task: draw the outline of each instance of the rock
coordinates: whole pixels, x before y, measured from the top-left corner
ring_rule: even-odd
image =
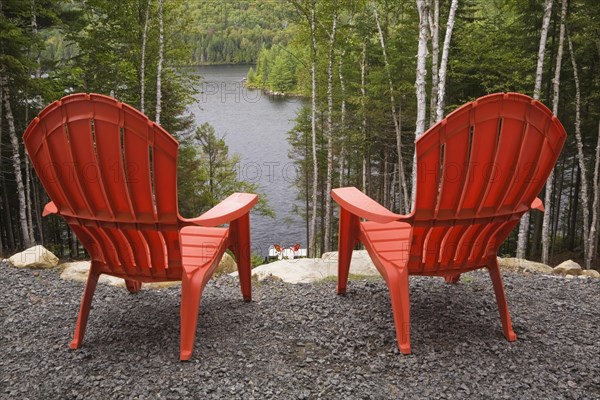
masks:
[[[59,265],[62,269],[60,277],[61,279],[86,283],[90,267],[90,261],[77,261],[75,262],[66,263]],[[121,287],[125,287],[125,282],[123,279],[104,274],[102,274],[99,279],[99,283]]]
[[[217,276],[223,274],[228,274],[237,271],[237,266],[236,262],[232,256],[225,252],[218,266],[213,275]]]
[[[502,258],[498,257],[498,263],[501,268],[516,270],[522,272],[550,274],[554,272],[553,268],[545,264],[530,261],[525,259],[513,258]]]
[[[600,279],[600,272],[596,270],[590,269],[586,269],[588,270],[583,270],[582,273],[583,276],[588,276],[588,277]]]
[[[20,253],[15,254],[8,259],[9,263],[15,267],[20,268],[27,268],[42,269],[56,267],[58,264],[58,258],[52,253],[41,245],[37,245],[32,247],[31,247]]]
[[[90,261],[77,261],[75,262],[66,263],[59,265],[62,270],[60,277],[61,279],[86,283],[90,267]],[[99,279],[99,283],[119,287],[125,287],[125,283],[124,279],[104,274],[102,274]],[[170,281],[166,282],[158,282],[144,283],[142,287],[144,289],[162,289],[180,285],[181,281]]]
[[[581,266],[577,263],[571,260],[568,260],[564,262],[555,267],[554,268],[554,273],[564,275],[581,275],[583,271],[582,270]]]
[[[308,283],[321,280],[330,277],[337,277],[337,252],[324,253],[322,258],[299,258],[291,260],[286,259],[263,265],[257,267],[252,270],[252,275],[262,280],[268,277],[276,277],[288,283]],[[354,251],[351,262],[350,273],[357,275],[377,276],[379,273],[371,261],[366,251]],[[229,275],[238,276],[236,272]]]
[[[354,274],[365,275],[378,275],[379,273],[366,250],[355,250],[352,255],[350,269],[350,273]],[[325,263],[333,263],[336,267],[336,277],[337,275],[338,252],[329,252],[323,254],[321,258]]]

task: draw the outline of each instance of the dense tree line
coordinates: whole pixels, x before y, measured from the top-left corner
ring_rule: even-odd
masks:
[[[191,29],[184,34],[184,39],[191,47],[189,62],[193,64],[222,64],[255,63],[261,49],[286,44],[288,39],[289,33],[287,29],[293,9],[287,1],[261,0],[245,1],[233,0],[223,1],[190,1],[182,2],[179,9],[180,15],[188,15],[192,22]]]
[[[590,246],[590,232],[598,229],[598,204],[592,201],[598,198],[598,144],[600,109],[599,82],[600,48],[600,3],[590,0],[532,2],[512,0],[430,0],[372,1],[342,0],[329,2],[313,1],[293,1],[297,12],[290,40],[285,49],[275,46],[260,53],[257,66],[249,72],[249,84],[276,91],[300,92],[312,98],[299,115],[296,126],[288,138],[295,147],[307,149],[293,153],[302,172],[296,183],[302,188],[299,212],[308,220],[312,254],[336,248],[335,208],[330,206],[329,187],[354,185],[396,212],[410,212],[414,141],[427,128],[457,107],[484,94],[502,91],[516,91],[538,98],[557,114],[568,132],[567,143],[544,193],[547,225],[542,214],[534,213],[524,224],[525,241],[520,256],[556,263],[565,258],[574,258],[589,266],[598,264],[598,245]],[[516,229],[501,249],[504,254],[515,255],[518,247]],[[548,238],[541,246],[544,230]]]
[[[81,246],[60,217],[41,218],[41,212],[48,199],[33,170],[23,147],[21,137],[28,123],[44,106],[70,93],[91,92],[109,95],[142,110],[152,119],[158,122],[180,141],[180,150],[178,178],[181,193],[179,197],[181,213],[189,217],[198,215],[232,192],[239,190],[257,191],[254,185],[238,181],[231,168],[237,160],[228,154],[228,148],[209,125],[195,127],[193,116],[186,113],[186,106],[193,100],[195,79],[175,67],[187,63],[192,50],[181,33],[191,31],[191,19],[181,12],[182,3],[157,0],[87,0],[82,2],[47,0],[0,0],[0,7],[0,130],[0,252],[5,254],[41,242],[61,256],[83,257]],[[270,210],[262,200],[260,211],[269,214]]]

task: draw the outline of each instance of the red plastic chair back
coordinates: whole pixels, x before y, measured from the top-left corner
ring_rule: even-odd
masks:
[[[181,256],[178,232],[177,181],[177,164],[178,142],[164,130],[138,111],[109,97],[95,94],[75,94],[49,105],[30,125],[24,135],[24,142],[38,176],[60,215],[64,217],[80,239],[92,259],[108,265],[117,276],[181,279]]]
[[[417,176],[414,218],[409,259],[409,271],[420,273],[450,269],[466,269],[480,265],[483,257],[496,255],[499,247],[542,189],[558,158],[566,137],[565,129],[547,107],[525,95],[513,93],[484,96],[459,108],[429,130],[416,142],[417,162]]]

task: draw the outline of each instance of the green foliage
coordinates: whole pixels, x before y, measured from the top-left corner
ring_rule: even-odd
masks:
[[[288,39],[287,27],[292,16],[293,7],[286,1],[260,0],[247,1],[231,0],[223,1],[184,1],[180,3],[179,10],[181,14],[189,15],[193,22],[191,29],[182,32],[184,41],[190,44],[192,51],[188,62],[192,64],[220,64],[255,63],[259,53],[263,47],[269,48],[277,44],[286,44]]]
[[[230,157],[228,147],[223,138],[217,137],[214,129],[209,123],[205,123],[196,129],[194,135],[189,135],[185,140],[179,154],[178,173],[179,201],[179,209],[181,214],[190,217],[199,215],[217,204],[226,197],[235,192],[241,192],[258,193],[258,185],[239,180],[239,156],[235,154]],[[258,204],[255,208],[258,213],[269,216],[274,217],[274,213],[267,203],[264,196],[260,196]]]

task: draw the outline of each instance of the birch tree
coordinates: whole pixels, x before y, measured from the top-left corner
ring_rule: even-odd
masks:
[[[332,190],[333,174],[333,138],[334,134],[333,127],[333,74],[334,48],[336,36],[338,12],[336,3],[333,15],[332,26],[329,36],[329,47],[327,73],[327,101],[328,105],[327,122],[327,170],[326,181],[325,204],[325,212],[324,251],[331,251],[331,211],[332,207],[330,194]]]
[[[400,187],[402,194],[403,211],[407,212],[409,209],[409,197],[406,182],[406,177],[404,171],[404,166],[402,154],[401,131],[400,118],[397,111],[394,93],[394,87],[391,74],[384,37],[379,18],[375,1],[371,3],[379,35],[380,42],[384,59],[384,66],[388,80],[390,95],[390,106],[395,130],[396,140],[396,150],[398,154],[398,164]]]
[[[149,22],[150,11],[152,0],[148,0],[145,16],[142,40],[141,56],[140,75],[140,110],[143,114],[145,111],[145,64],[146,52],[147,38]]]
[[[552,10],[553,0],[545,0],[544,7],[544,13],[540,38],[540,43],[538,52],[536,72],[535,82],[533,94],[534,99],[539,100],[541,91],[542,77],[546,44],[551,14]],[[525,258],[525,253],[527,248],[529,224],[530,215],[528,211],[522,216],[519,227],[517,250],[516,254],[517,258]],[[545,204],[548,210],[550,208],[548,203]]]
[[[316,1],[313,0],[311,5],[310,16],[311,51],[311,132],[313,167],[313,174],[311,204],[312,209],[309,236],[310,240],[309,251],[313,257],[317,256],[316,241],[317,223],[317,204],[318,174],[317,143],[316,138],[317,134],[316,129],[316,99],[317,95],[316,88],[316,74],[317,52],[316,29],[315,15]]]
[[[2,133],[3,135],[2,129],[2,125],[3,115],[2,111],[3,109],[2,105],[3,91],[3,87],[0,80],[0,171],[2,171]],[[2,230],[0,226],[0,252],[1,254],[4,247],[2,239]],[[3,211],[4,207],[8,207],[8,202],[4,203],[0,201],[0,211]],[[0,2],[0,12],[1,10],[1,0]],[[4,188],[1,189],[4,191]],[[1,178],[2,173],[0,177]]]
[[[589,250],[586,261],[586,267],[589,260],[590,265],[597,251],[599,234],[600,220],[599,213],[600,215],[600,149],[600,122],[599,120],[598,129],[598,135],[595,154],[595,163],[593,181],[593,190],[592,219],[589,235]]]
[[[0,71],[0,84],[3,88],[2,92],[3,96],[2,100],[4,107],[6,120],[8,124],[8,129],[12,146],[13,152],[12,156],[14,173],[17,186],[17,192],[19,203],[19,219],[24,246],[27,248],[32,245],[30,238],[28,222],[26,213],[27,207],[21,167],[21,161],[19,143],[14,122],[14,118],[10,101],[10,89],[7,78],[3,71]]]
[[[417,110],[415,136],[415,140],[419,139],[425,131],[426,115],[426,80],[427,70],[426,66],[427,48],[428,26],[428,18],[429,8],[428,1],[424,0],[416,0],[419,17],[419,30],[415,86],[417,103]],[[413,160],[412,186],[411,199],[413,205],[415,200],[416,180],[416,151]]]
[[[586,269],[591,268],[591,262],[593,247],[591,243],[589,234],[590,228],[588,188],[587,171],[583,149],[583,143],[581,133],[581,121],[580,110],[581,96],[579,79],[572,41],[570,35],[567,35],[567,40],[573,72],[573,76],[575,85],[575,133],[577,148],[577,153],[581,178],[581,197],[583,212],[583,221],[584,251],[585,263]]]
[[[430,13],[429,23],[431,30],[432,56],[432,81],[430,101],[430,116],[429,125],[432,126],[436,121],[436,112],[437,108],[439,76],[438,64],[439,62],[439,0],[433,0],[433,18]]]
[[[164,43],[163,20],[163,0],[158,0],[158,6],[159,38],[158,60],[157,67],[157,82],[156,113],[155,122],[160,126],[161,102],[162,97],[161,86],[161,80],[163,59]]]
[[[367,123],[366,100],[366,51],[367,41],[363,40],[360,65],[361,84],[360,85],[361,97],[360,101],[362,114],[361,129],[361,134],[363,141],[363,146],[366,146],[367,142]],[[368,168],[367,151],[363,147],[362,158],[362,191],[366,194],[368,194],[367,180],[368,174]]]
[[[340,127],[342,132],[346,132],[346,89],[344,77],[343,72],[343,60],[346,53],[346,49],[344,48],[338,61],[338,75],[340,86],[341,101],[340,108]],[[339,160],[340,167],[339,180],[339,187],[344,187],[344,176],[346,157],[346,147],[344,138],[342,138],[341,145]]]
[[[556,59],[555,74],[553,81],[553,101],[552,110],[555,115],[558,113],[558,109],[560,89],[560,75],[563,52],[565,31],[565,22],[567,7],[567,0],[562,0],[562,6],[560,20],[559,42]],[[552,170],[546,184],[545,202],[546,208],[544,215],[542,227],[542,263],[548,264],[550,241],[549,242],[550,223],[550,207],[552,198],[554,170]]]
[[[458,0],[452,0],[447,23],[442,53],[441,63],[439,69],[439,74],[437,95],[436,122],[438,122],[442,120],[444,114],[445,100],[445,94],[446,76],[449,54],[450,45],[452,36],[456,12],[458,5]]]

